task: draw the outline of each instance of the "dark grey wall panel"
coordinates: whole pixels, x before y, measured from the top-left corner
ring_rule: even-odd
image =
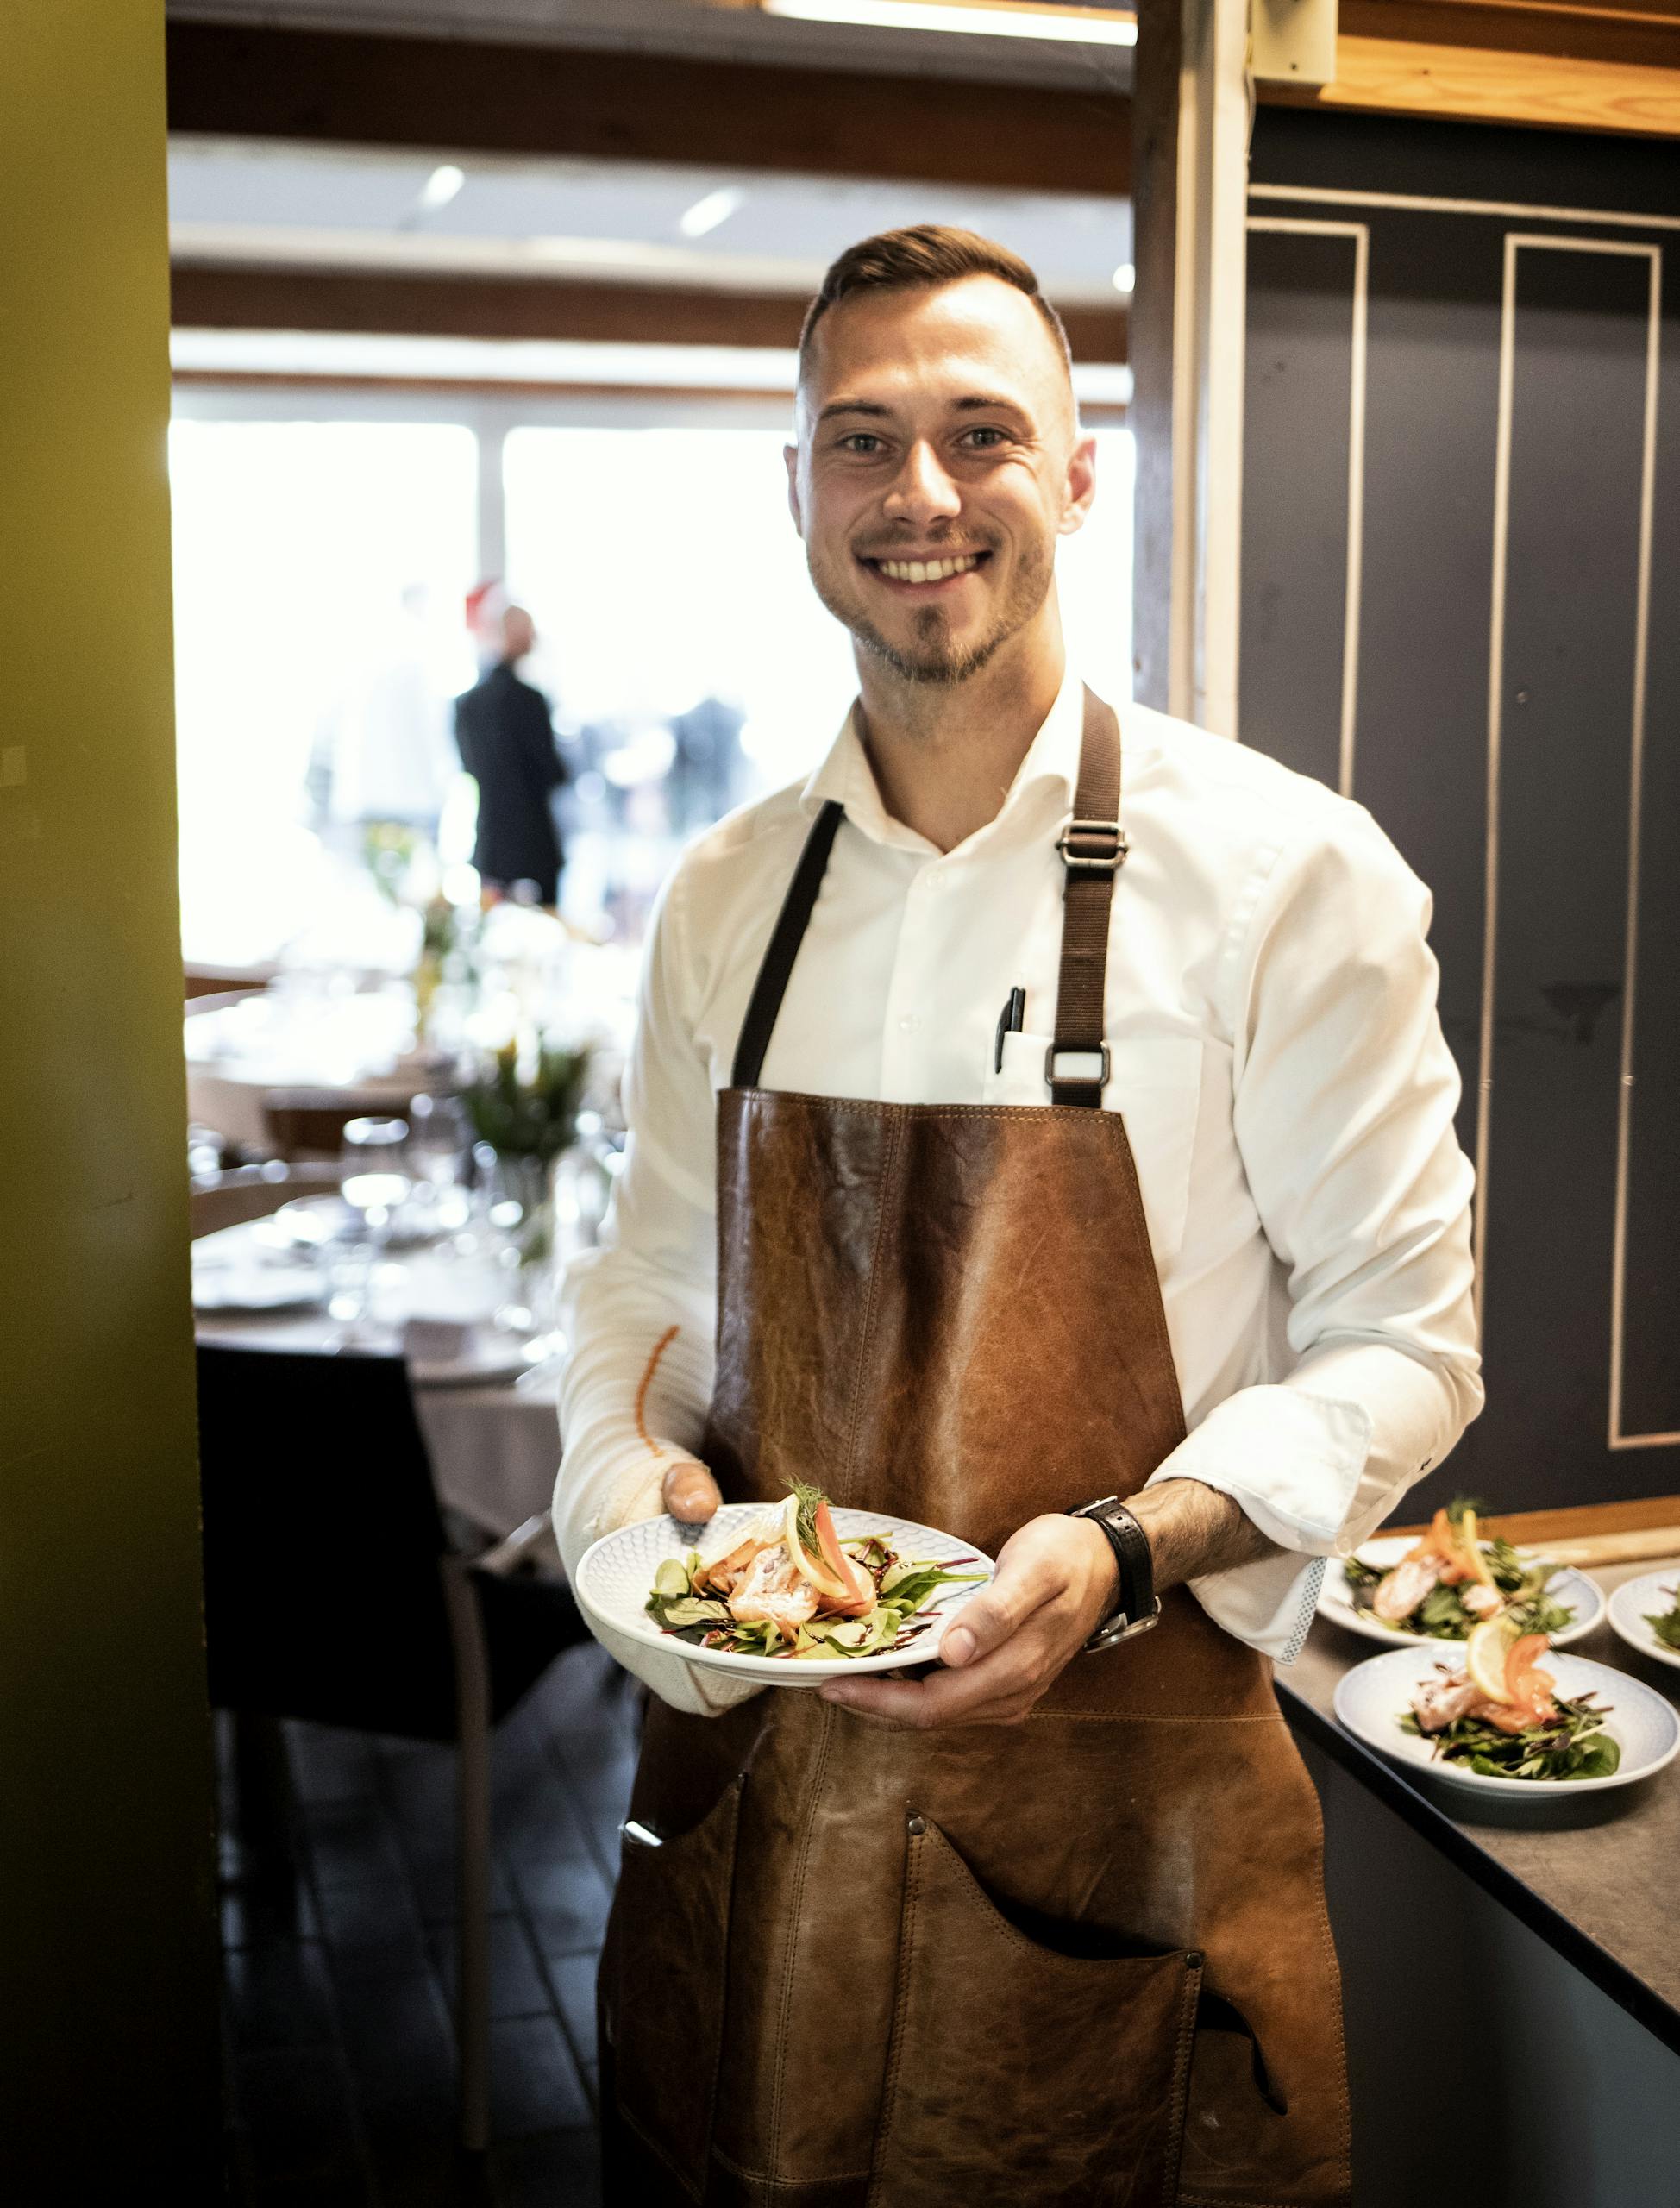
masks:
[[[1251,217],[1359,222],[1369,235],[1363,546],[1352,786],[1433,891],[1443,1023],[1464,1079],[1460,1139],[1476,1153],[1489,828],[1499,832],[1483,1340],[1489,1408],[1451,1461],[1408,1499],[1408,1515],[1464,1488],[1513,1509],[1680,1490],[1680,166],[1667,147],[1262,109],[1257,123]],[[1333,374],[1347,310],[1327,279],[1330,242],[1251,239],[1250,433],[1245,448],[1241,737],[1333,783],[1344,605],[1323,603],[1346,536],[1345,403]],[[1658,248],[1669,263],[1654,465],[1631,1088],[1622,1084],[1648,323],[1649,254],[1514,249],[1503,627],[1495,655],[1494,616],[1503,285],[1508,239],[1558,235],[1582,245]],[[1502,757],[1497,824],[1488,817],[1491,670],[1497,679]],[[1653,220],[1579,222],[1582,208]],[[1610,1446],[1617,1372],[1623,1439]],[[1618,1220],[1624,1290],[1616,1326]]]
[[[1247,325],[1244,433],[1268,492],[1243,509],[1244,578],[1239,649],[1244,738],[1303,772],[1337,787],[1339,779],[1349,521],[1349,473],[1357,240],[1345,234],[1282,234],[1261,229],[1250,231],[1248,255],[1254,308]]]
[[[1645,256],[1516,245],[1501,656],[1496,917],[1487,1176],[1483,1189],[1484,1352],[1490,1371],[1524,1376],[1500,1408],[1504,1445],[1567,1485],[1583,1433],[1608,1431],[1608,1348],[1617,1135],[1651,261]]]
[[[1665,423],[1660,412],[1652,513],[1652,586],[1639,818],[1639,873],[1627,1182],[1626,1195],[1620,1427],[1623,1435],[1680,1434],[1680,437],[1671,410]],[[1680,402],[1680,321],[1671,319],[1663,334],[1661,402],[1671,410]],[[1669,283],[1680,285],[1680,239],[1669,256]]]
[[[1435,896],[1432,938],[1440,966],[1443,1026],[1467,1078],[1458,1120],[1460,1141],[1473,1150],[1486,829],[1486,741],[1501,240],[1492,225],[1461,225],[1448,268],[1439,270],[1439,219],[1392,212],[1377,223],[1372,242],[1367,392],[1365,535],[1353,795],[1370,809]]]

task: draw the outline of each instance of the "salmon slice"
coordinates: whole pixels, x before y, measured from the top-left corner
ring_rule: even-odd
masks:
[[[817,1613],[818,1590],[796,1571],[781,1543],[766,1546],[754,1557],[727,1602],[731,1615],[743,1624],[769,1620],[787,1640],[793,1640],[799,1628]]]

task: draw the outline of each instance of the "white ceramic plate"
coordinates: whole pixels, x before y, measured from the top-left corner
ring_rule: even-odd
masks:
[[[1625,1786],[1648,1777],[1668,1763],[1680,1748],[1680,1715],[1664,1697],[1626,1673],[1596,1661],[1551,1652],[1541,1660],[1561,1696],[1571,1699],[1593,1691],[1608,1711],[1603,1733],[1616,1741],[1622,1754],[1619,1769],[1608,1777],[1564,1781],[1526,1780],[1481,1775],[1434,1755],[1431,1741],[1402,1732],[1397,1721],[1409,1710],[1416,1688],[1432,1677],[1435,1659],[1462,1673],[1463,1653],[1453,1643],[1428,1644],[1432,1661],[1416,1645],[1367,1659],[1344,1674],[1334,1693],[1335,1715],[1346,1729],[1392,1760],[1470,1793],[1527,1798],[1570,1796]]]
[[[1416,1634],[1377,1619],[1354,1605],[1341,1559],[1332,1559],[1327,1563],[1318,1607],[1319,1614],[1347,1630],[1390,1647],[1455,1648],[1464,1644]],[[1605,1596],[1595,1581],[1577,1570],[1567,1566],[1557,1571],[1548,1586],[1548,1597],[1575,1612],[1570,1623],[1551,1637],[1554,1647],[1565,1645],[1582,1637],[1596,1625],[1605,1610]],[[1385,1571],[1395,1565],[1415,1546],[1414,1537],[1402,1535],[1381,1538],[1363,1544],[1356,1552],[1359,1559]]]
[[[207,1314],[279,1316],[317,1309],[324,1299],[325,1285],[317,1269],[292,1266],[264,1269],[255,1265],[198,1265],[193,1267],[192,1300],[195,1311]]]
[[[1648,1614],[1661,1614],[1674,1609],[1677,1587],[1680,1589],[1680,1565],[1672,1565],[1624,1583],[1616,1588],[1609,1599],[1608,1621],[1612,1628],[1627,1645],[1654,1661],[1680,1669],[1680,1652],[1659,1640],[1646,1621]]]
[[[594,1543],[580,1559],[573,1584],[580,1606],[589,1622],[698,1665],[783,1687],[814,1687],[829,1679],[897,1671],[933,1660],[946,1623],[985,1580],[937,1590],[931,1604],[936,1618],[912,1647],[853,1659],[794,1659],[751,1657],[698,1646],[661,1630],[644,1609],[660,1563],[686,1558],[696,1546],[709,1552],[727,1531],[743,1530],[762,1515],[762,1505],[727,1505],[703,1528],[680,1526],[668,1514],[622,1528]],[[893,1516],[836,1507],[831,1512],[837,1533],[843,1540],[878,1534],[906,1561],[955,1565],[958,1559],[973,1560],[962,1567],[993,1575],[994,1559],[949,1534]]]

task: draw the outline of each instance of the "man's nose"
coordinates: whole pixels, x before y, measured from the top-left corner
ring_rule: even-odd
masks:
[[[884,502],[887,516],[918,523],[955,518],[961,511],[961,494],[931,446],[920,440],[908,447],[902,467]]]

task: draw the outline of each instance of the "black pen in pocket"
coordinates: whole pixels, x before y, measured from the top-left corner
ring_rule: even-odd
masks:
[[[994,1056],[994,1074],[1001,1071],[1005,1038],[1007,1033],[1021,1032],[1023,1028],[1025,997],[1024,988],[1017,985],[1012,988],[1008,1000],[1000,1013],[996,1030]]]

